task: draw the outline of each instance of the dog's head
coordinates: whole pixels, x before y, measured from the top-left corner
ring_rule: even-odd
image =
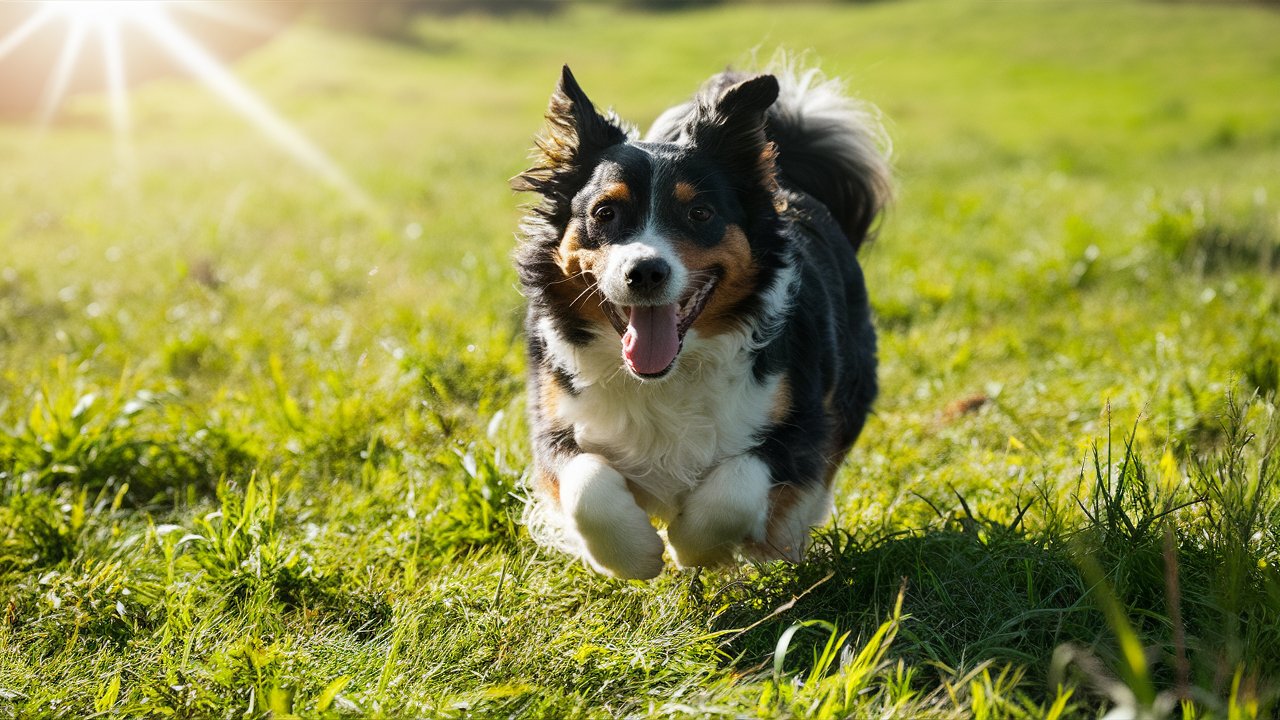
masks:
[[[543,198],[525,224],[526,240],[517,258],[526,295],[557,317],[569,339],[595,337],[600,326],[612,328],[620,338],[624,366],[637,378],[663,378],[675,367],[689,329],[705,337],[738,327],[754,301],[776,239],[776,175],[774,150],[765,135],[765,113],[778,96],[778,83],[772,75],[761,75],[730,86],[693,108],[681,143],[635,142],[613,117],[601,116],[565,66],[560,83],[551,98],[546,132],[538,139],[536,165],[512,180],[516,189],[539,193]]]

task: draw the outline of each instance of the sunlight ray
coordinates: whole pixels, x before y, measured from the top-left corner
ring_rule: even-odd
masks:
[[[0,60],[19,46],[33,33],[45,24],[54,15],[49,7],[43,5],[40,9],[0,41]]]
[[[373,209],[374,205],[369,197],[322,151],[276,113],[170,19],[162,15],[153,16],[137,17],[137,23],[202,82],[304,166],[315,172],[357,204],[366,209]]]
[[[105,78],[108,92],[117,159],[122,171],[129,175],[132,168],[131,123],[126,87],[126,74],[120,39],[120,28],[117,22],[105,22],[100,28],[103,48]]]
[[[40,124],[45,127],[51,123],[60,106],[81,50],[88,27],[86,23],[72,18],[70,28],[54,70],[50,77],[45,89],[39,115]]]

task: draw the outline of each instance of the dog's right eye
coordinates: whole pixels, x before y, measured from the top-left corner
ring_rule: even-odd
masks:
[[[615,209],[610,205],[602,205],[593,210],[592,215],[595,220],[602,223],[607,223],[615,219],[617,214]]]

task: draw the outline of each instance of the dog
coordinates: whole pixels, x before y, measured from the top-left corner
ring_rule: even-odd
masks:
[[[522,222],[514,260],[527,305],[528,411],[534,457],[529,479],[536,498],[525,518],[536,539],[583,558],[596,571],[619,578],[653,578],[663,570],[665,545],[651,518],[662,521],[673,560],[681,568],[724,565],[738,558],[802,560],[813,528],[828,518],[835,472],[859,434],[878,391],[876,338],[857,250],[870,235],[890,196],[891,180],[882,132],[872,114],[843,94],[841,83],[786,64],[774,73],[753,75],[731,70],[713,76],[689,101],[665,111],[642,139],[612,113],[601,115],[565,65],[534,151],[533,166],[511,180],[513,188],[541,196]]]

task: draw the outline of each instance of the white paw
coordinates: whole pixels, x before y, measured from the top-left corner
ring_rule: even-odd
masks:
[[[621,474],[612,468],[602,456],[582,453],[569,461],[559,472],[561,506],[572,529],[581,539],[585,559],[599,572],[621,578],[649,579],[658,575],[663,568],[663,544],[645,511],[640,508]]]
[[[717,565],[732,561],[735,550],[744,543],[763,541],[765,537],[771,481],[768,467],[759,459],[750,455],[743,455],[726,460],[710,472],[688,497],[680,513],[669,526],[667,533],[677,564],[682,567]]]

